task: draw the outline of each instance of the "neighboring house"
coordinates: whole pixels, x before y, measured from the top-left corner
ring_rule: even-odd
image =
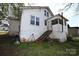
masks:
[[[69,35],[74,36],[79,36],[79,27],[70,27],[68,28],[69,34]]]
[[[10,36],[14,36],[19,35],[19,20],[14,19],[10,19],[10,21],[8,18],[9,26],[9,34]]]
[[[20,35],[19,34],[19,29],[20,25],[19,27],[20,17],[21,11],[19,10],[19,6],[22,6],[22,4],[16,3],[0,3],[0,12],[1,16],[0,19],[3,19],[5,20],[1,20],[0,24],[1,22],[0,28],[2,31],[5,30],[9,31],[9,35],[12,36]],[[1,18],[2,16],[3,15],[6,17],[2,18]],[[8,26],[5,26],[6,23]],[[3,7],[3,8],[2,9],[2,7]]]
[[[45,31],[52,31],[50,35],[49,33],[49,37],[53,39],[54,38],[55,39],[59,39],[60,42],[63,42],[67,40],[67,36],[68,32],[67,23],[66,23],[68,20],[66,18],[59,14],[55,16],[53,14],[49,7],[45,6],[26,6],[28,7],[24,7],[23,10],[21,19],[20,28],[20,41],[23,42],[29,41],[33,41],[37,40],[41,35],[41,38],[43,34],[48,32]]]
[[[0,31],[8,31],[8,32],[10,36],[14,36],[19,35],[19,24],[20,26],[19,22],[21,21],[14,19],[16,18],[7,18],[3,20],[0,20]]]

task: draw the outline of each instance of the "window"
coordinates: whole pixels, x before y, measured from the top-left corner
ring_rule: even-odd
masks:
[[[49,13],[47,11],[47,17],[49,17]]]
[[[63,26],[63,20],[59,19],[59,24],[62,24]]]
[[[36,17],[36,25],[39,26],[39,17]]]
[[[49,17],[49,11],[48,13],[45,9],[44,11],[44,15],[48,17]]]
[[[44,10],[44,14],[46,17],[47,12],[46,14],[46,10]]]
[[[33,26],[35,23],[35,16],[31,16],[31,22],[30,22]]]
[[[2,24],[1,20],[0,22],[0,26]]]
[[[47,20],[45,20],[45,27],[47,24]]]
[[[65,21],[65,26],[66,24],[66,19]]]
[[[58,19],[54,19],[56,20],[52,20],[52,25],[58,24]]]

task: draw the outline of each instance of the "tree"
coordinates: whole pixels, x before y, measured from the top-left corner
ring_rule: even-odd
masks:
[[[12,12],[13,16],[19,20],[21,16],[21,12],[22,12],[20,8],[21,7],[25,6],[24,5],[23,3],[0,3],[0,6],[2,11],[0,11],[1,12],[0,15],[0,19],[6,18],[8,15],[9,17],[9,13]]]
[[[74,11],[75,11],[75,15],[79,15],[79,3],[69,3],[65,5],[64,8],[63,8],[58,11],[62,11],[60,12],[64,11],[65,11],[65,12],[69,10],[72,6],[77,5]]]

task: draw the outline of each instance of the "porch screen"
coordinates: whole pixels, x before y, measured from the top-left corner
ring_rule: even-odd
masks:
[[[54,19],[56,20],[52,20],[52,25],[58,24],[58,19]]]
[[[63,25],[63,20],[59,19],[59,24]]]

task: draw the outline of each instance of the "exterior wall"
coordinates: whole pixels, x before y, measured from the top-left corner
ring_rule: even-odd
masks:
[[[46,10],[48,13],[49,11],[45,9],[43,9],[42,10],[42,14],[44,21],[47,20],[47,25],[45,27],[46,30],[52,30],[48,28],[51,26],[49,25],[50,23],[51,22],[46,19],[51,17],[51,16],[50,12],[49,15],[49,17],[47,17],[44,15],[44,11]],[[53,17],[53,16],[52,15],[52,17]]]
[[[52,30],[53,30],[50,36],[52,39],[59,39],[60,42],[62,42],[66,41],[67,37],[66,38],[66,33],[63,31],[62,33],[62,25],[61,24],[57,24],[52,26]]]
[[[20,34],[21,43],[23,41],[31,41],[32,40],[33,41],[40,37],[46,30],[47,32],[47,25],[46,27],[44,22],[47,17],[45,16],[44,15],[44,9],[40,9],[42,8],[38,9],[24,9],[22,14],[21,21]],[[32,15],[40,18],[40,21],[39,26],[33,25],[30,24],[31,16]]]
[[[9,22],[9,35],[16,36],[14,35],[19,35],[19,21],[17,20],[8,20]]]
[[[65,20],[63,20],[63,29],[67,36],[68,34],[68,25],[66,20],[66,26],[65,24]]]
[[[49,37],[53,39],[59,39],[60,42],[63,42],[67,40],[68,28],[66,23],[66,26],[63,19],[63,33],[62,30],[62,25],[58,23],[59,24],[52,25],[52,32]],[[50,19],[50,21],[56,19],[57,17]],[[60,18],[59,16],[58,18]]]

